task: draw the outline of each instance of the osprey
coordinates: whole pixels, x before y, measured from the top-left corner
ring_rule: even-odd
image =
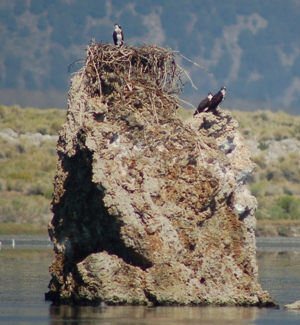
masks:
[[[115,27],[113,35],[114,44],[117,46],[122,46],[124,42],[124,37],[122,29],[120,25],[116,24],[113,26]]]
[[[209,92],[207,97],[200,102],[197,108],[197,109],[193,115],[194,116],[204,111],[208,108],[209,109],[211,101],[213,97],[213,94],[210,92]]]
[[[226,87],[222,87],[219,92],[214,95],[211,100],[209,109],[212,110],[216,109],[221,102],[225,99],[226,91]]]

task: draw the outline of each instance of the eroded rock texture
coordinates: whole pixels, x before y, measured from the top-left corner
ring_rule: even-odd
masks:
[[[93,45],[88,52],[86,67],[72,78],[67,119],[62,128],[57,147],[59,157],[52,206],[54,217],[49,226],[49,233],[54,245],[56,258],[50,269],[52,277],[46,297],[56,303],[81,304],[96,304],[102,302],[114,304],[195,305],[274,305],[272,298],[258,284],[254,230],[256,201],[244,184],[254,167],[235,122],[230,114],[219,109],[216,113],[202,113],[184,123],[176,113],[178,105],[177,96],[169,86],[163,66],[168,64],[175,72],[176,66],[170,57],[163,61],[165,52],[151,52],[152,48],[142,48],[144,61],[133,60],[135,54],[140,55],[139,50],[130,48],[115,48]],[[118,61],[110,70],[103,62],[108,62],[108,49]],[[153,72],[153,61],[159,69]],[[143,81],[147,76],[148,82]]]

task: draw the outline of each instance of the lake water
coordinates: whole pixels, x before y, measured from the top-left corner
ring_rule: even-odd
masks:
[[[54,258],[52,246],[47,237],[35,236],[25,237],[27,236],[14,237],[16,248],[12,248],[12,236],[0,236],[2,247],[0,254],[0,325],[51,324],[56,325],[65,324],[91,324],[114,325],[131,324],[136,325],[199,324],[203,325],[222,324],[258,324],[271,325],[282,324],[287,325],[300,324],[300,312],[283,310],[283,305],[300,299],[300,239],[283,238],[269,239],[257,238],[259,274],[260,282],[265,290],[268,290],[273,297],[280,305],[280,309],[272,309],[249,307],[160,307],[155,308],[139,307],[85,307],[53,306],[48,302],[44,302],[44,293],[48,291],[47,286],[50,279],[48,268]]]

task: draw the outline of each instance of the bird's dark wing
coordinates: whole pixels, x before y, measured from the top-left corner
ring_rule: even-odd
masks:
[[[220,90],[217,94],[215,94],[211,100],[210,107],[210,109],[215,109],[221,102],[223,98],[223,96]]]
[[[117,45],[117,34],[115,30],[113,33],[113,40],[115,45]]]
[[[207,97],[201,101],[198,106],[196,112],[195,110],[194,116],[202,112],[207,108],[209,108],[210,104],[210,101]]]

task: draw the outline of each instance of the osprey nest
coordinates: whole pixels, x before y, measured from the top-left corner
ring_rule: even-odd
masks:
[[[92,43],[87,49],[87,53],[86,64],[80,72],[83,72],[86,82],[86,87],[85,91],[92,97],[104,97],[107,104],[117,107],[120,105],[127,108],[140,108],[145,106],[149,106],[159,108],[166,106],[175,105],[178,109],[178,95],[182,90],[184,84],[181,79],[181,75],[184,70],[176,64],[174,58],[176,54],[167,48],[163,49],[156,46],[143,46],[138,48],[127,46],[118,47],[110,44],[104,44]]]

